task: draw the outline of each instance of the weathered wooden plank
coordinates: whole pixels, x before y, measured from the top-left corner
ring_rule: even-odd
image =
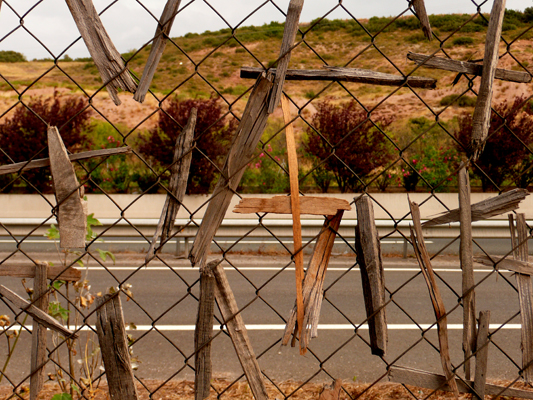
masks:
[[[424,0],[413,0],[412,3],[413,6],[420,22],[422,27],[422,30],[427,39],[430,40],[432,39],[432,32],[429,19],[424,2]]]
[[[30,400],[36,400],[44,384],[45,371],[44,367],[47,361],[47,353],[46,349],[47,339],[47,328],[41,325],[34,319],[32,326],[32,347],[31,352]],[[47,277],[48,273],[48,265],[44,263],[35,264],[35,275],[33,289],[32,304],[39,309],[46,313],[48,312],[49,304],[49,298]]]
[[[367,195],[358,197],[355,202],[357,213],[356,240],[357,260],[360,267],[361,276],[366,312],[368,320],[371,350],[374,355],[382,356],[386,354],[388,336],[385,306],[386,301],[385,296],[386,292],[385,287],[384,272],[380,245],[379,236],[375,223],[373,206],[371,200]]]
[[[493,87],[494,78],[499,57],[498,56],[506,0],[495,0],[493,4],[489,21],[485,43],[485,50],[483,58],[483,69],[478,95],[474,109],[472,135],[470,146],[474,163],[478,159],[480,154],[482,153],[488,133],[490,122]]]
[[[273,113],[279,102],[281,97],[285,79],[285,75],[287,71],[290,60],[291,52],[296,36],[298,30],[300,15],[304,4],[304,0],[290,0],[284,29],[284,33],[281,46],[277,72],[275,77],[269,102],[268,112],[269,114]]]
[[[112,400],[137,400],[138,396],[131,365],[123,314],[119,293],[109,294],[96,298],[95,302],[97,319],[96,320],[96,328],[110,394]]]
[[[422,232],[422,227],[420,221],[420,211],[417,203],[409,201],[414,228],[411,226],[411,236],[414,252],[421,269],[422,273],[427,284],[437,322],[437,326],[440,350],[440,354],[442,366],[449,385],[450,385],[455,397],[458,399],[459,395],[451,363],[449,352],[449,346],[447,330],[447,317],[446,312],[439,288],[437,284],[427,248],[426,248]]]
[[[31,316],[39,323],[44,326],[55,331],[64,336],[67,337],[77,338],[78,335],[66,328],[53,318],[9,289],[2,285],[0,285],[0,296],[3,297],[15,306]]]
[[[149,56],[146,63],[142,76],[134,95],[135,100],[141,103],[144,101],[145,97],[153,78],[164,50],[176,15],[181,2],[181,0],[168,0],[163,11],[154,35],[154,38]]]
[[[210,387],[212,375],[211,350],[211,344],[213,328],[215,293],[215,278],[211,271],[214,265],[210,262],[200,274],[200,291],[194,341],[195,347],[195,400],[202,400],[208,397],[210,393]],[[214,261],[216,264],[220,261]]]
[[[275,196],[270,198],[244,198],[240,200],[239,204],[235,206],[233,212],[242,214],[259,213],[291,214],[291,198],[287,196]],[[349,202],[343,199],[331,198],[327,197],[299,196],[300,210],[300,214],[309,215],[335,215],[338,210],[351,210]]]
[[[99,72],[110,96],[116,105],[121,105],[117,90],[118,88],[134,93],[137,86],[126,67],[119,52],[115,47],[103,25],[99,16],[93,4],[92,0],[65,0],[68,6],[80,33]]]
[[[483,71],[483,65],[471,62],[454,60],[446,58],[429,55],[426,55],[409,52],[408,51],[407,58],[413,61],[417,64],[425,67],[439,69],[466,74],[470,75],[481,76]],[[521,83],[530,83],[533,77],[527,72],[508,70],[499,68],[496,68],[495,75],[495,79]]]
[[[224,270],[220,262],[217,262],[208,264],[216,280],[215,293],[217,303],[243,370],[247,378],[251,390],[256,400],[268,399],[268,395],[261,371],[247,333],[247,330],[226,275]]]
[[[58,130],[56,126],[49,126],[47,132],[51,171],[54,185],[54,191],[58,207],[58,213],[57,217],[60,235],[60,248],[84,248],[86,235],[87,222],[87,205],[80,190],[80,185],[78,181],[73,167],[68,157],[67,151]]]
[[[490,314],[490,310],[481,311],[479,315],[479,325],[476,348],[476,361],[474,385],[474,396],[479,398],[480,400],[484,400],[486,389],[486,377],[488,362],[489,334]]]
[[[20,265],[0,264],[0,276],[7,276],[19,278],[34,278],[36,265]],[[81,272],[73,267],[66,268],[62,266],[49,266],[47,279],[70,281],[77,281],[81,279]]]
[[[411,76],[406,77],[364,69],[337,67],[326,67],[323,69],[307,70],[295,69],[288,69],[285,78],[286,80],[307,81],[338,81],[362,83],[387,86],[400,86],[407,85],[414,88],[425,88],[432,89],[436,88],[436,79],[423,77]],[[240,76],[243,78],[255,78],[265,71],[262,68],[242,67]],[[268,70],[273,74],[277,73],[277,69]]]
[[[388,376],[390,381],[396,382],[427,389],[450,391],[450,389],[446,382],[447,378],[443,375],[435,374],[411,368],[396,366],[391,366],[388,372]],[[485,394],[494,396],[498,395],[512,397],[527,399],[533,399],[533,391],[530,391],[491,384],[486,384],[485,389]],[[471,381],[466,381],[456,377],[455,382],[460,393],[471,393],[475,383]]]
[[[240,122],[220,177],[216,185],[189,255],[192,265],[205,265],[205,259],[215,234],[221,224],[235,191],[238,187],[247,165],[251,160],[266,125],[268,117],[267,109],[268,105],[268,98],[272,85],[272,76],[268,74],[259,78],[250,97]]]
[[[493,197],[474,204],[471,207],[471,222],[486,219],[512,211],[518,208],[520,203],[530,193],[525,189],[514,189],[497,196]],[[453,209],[423,223],[422,226],[429,227],[454,222],[460,221],[460,209]]]
[[[192,107],[187,123],[182,132],[177,138],[175,144],[173,162],[171,169],[171,174],[167,196],[165,202],[160,219],[145,258],[146,265],[155,257],[157,241],[160,236],[160,245],[159,249],[161,249],[171,235],[176,217],[184,197],[185,196],[192,158],[192,147],[197,117],[197,109]]]
[[[512,271],[520,274],[527,275],[533,275],[533,263],[510,259],[506,257],[492,256],[476,256],[473,260],[477,262],[488,266],[495,267],[499,270],[504,269]]]

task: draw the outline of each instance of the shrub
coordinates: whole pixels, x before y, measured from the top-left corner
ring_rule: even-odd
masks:
[[[461,95],[463,96],[455,95],[449,95],[444,97],[443,97],[440,102],[439,101],[440,106],[448,106],[453,104],[454,105],[460,107],[474,107],[476,103],[476,98],[472,97],[473,96]]]
[[[0,62],[10,63],[21,62],[25,62],[27,61],[26,57],[22,54],[18,52],[14,51],[0,51]]]
[[[474,39],[470,37],[457,37],[452,40],[452,45],[455,46],[465,46],[470,45],[474,43]]]

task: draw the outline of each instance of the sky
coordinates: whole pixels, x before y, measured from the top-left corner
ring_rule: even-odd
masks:
[[[73,44],[79,36],[77,29],[64,0],[4,0],[0,10],[0,50],[15,50],[24,54],[29,59],[50,57],[67,54],[72,58],[89,56],[86,45],[80,40]],[[209,30],[216,30],[239,25],[260,25],[274,21],[282,22],[290,0],[182,0],[179,13],[175,19],[171,33],[172,38],[191,32],[199,33]],[[157,25],[157,21],[167,0],[92,0],[99,13],[108,7],[101,17],[105,27],[118,50],[122,53],[139,48],[153,37]],[[407,9],[408,2],[404,0],[341,0],[342,6],[338,0],[305,0],[300,22],[307,22],[327,14],[329,19],[349,19],[351,14],[358,18],[368,18],[375,16],[412,15]],[[480,4],[482,12],[489,13],[494,0],[483,1],[479,0],[425,0],[428,14],[465,13],[474,13]],[[522,10],[533,5],[533,0],[507,0],[507,9]],[[19,23],[23,18],[23,26]]]

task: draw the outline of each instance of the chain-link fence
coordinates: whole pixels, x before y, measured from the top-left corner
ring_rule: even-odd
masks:
[[[105,379],[96,332],[95,298],[110,290],[121,294],[136,384],[143,397],[192,396],[195,365],[194,334],[201,276],[186,258],[160,252],[147,266],[143,255],[106,252],[105,240],[112,236],[134,236],[146,249],[156,228],[128,215],[148,196],[170,194],[170,174],[187,154],[174,158],[174,142],[186,124],[193,106],[198,111],[187,192],[202,201],[183,200],[178,221],[168,240],[195,236],[210,203],[217,200],[216,182],[224,179],[226,158],[254,87],[252,66],[266,71],[280,66],[280,50],[285,26],[280,23],[250,26],[263,12],[275,10],[284,21],[288,2],[260,1],[244,19],[231,23],[215,0],[182,2],[173,22],[196,17],[190,8],[201,2],[202,12],[220,19],[228,26],[220,31],[169,37],[143,103],[136,103],[128,92],[115,95],[101,81],[101,70],[92,58],[74,60],[65,54],[84,43],[75,29],[75,40],[57,52],[23,23],[48,4],[43,0],[31,4],[3,1],[0,18],[8,14],[20,22],[5,30],[0,45],[27,40],[47,50],[48,58],[25,62],[6,51],[0,55],[21,62],[0,64],[1,87],[0,150],[3,164],[22,163],[17,170],[0,176],[3,193],[31,195],[34,202],[51,210],[49,215],[22,227],[2,223],[2,235],[15,250],[2,253],[3,285],[27,298],[32,296],[30,273],[21,270],[41,264],[30,240],[46,231],[50,241],[58,240],[58,232],[51,225],[57,215],[49,166],[26,169],[30,162],[49,156],[45,137],[47,125],[56,125],[70,153],[129,146],[130,153],[73,161],[80,185],[90,198],[106,198],[117,216],[100,226],[93,219],[84,251],[63,253],[54,258],[54,268],[79,268],[84,278],[76,282],[48,280],[49,315],[79,334],[77,341],[49,332],[44,369],[57,391],[88,399],[101,397]],[[313,22],[301,22],[291,52],[290,69],[320,71],[311,77],[289,70],[283,89],[291,104],[290,112],[297,139],[300,193],[304,196],[319,192],[352,199],[367,193],[384,224],[379,229],[382,245],[392,238],[412,241],[405,226],[412,221],[407,205],[384,201],[384,196],[414,191],[424,219],[434,203],[450,209],[449,194],[457,192],[460,162],[467,159],[481,70],[485,40],[492,3],[465,0],[465,14],[430,15],[431,41],[425,37],[412,1],[397,16],[359,19],[357,1],[323,1]],[[388,328],[387,353],[373,356],[361,279],[353,235],[336,232],[346,254],[333,256],[324,283],[318,337],[310,342],[306,356],[281,345],[282,333],[295,300],[293,238],[268,222],[274,215],[257,211],[235,234],[217,235],[210,246],[210,259],[222,259],[271,398],[296,398],[314,384],[341,378],[345,383],[341,398],[359,398],[387,388],[383,384],[396,366],[422,369],[432,377],[442,373],[437,324],[422,272],[413,259],[385,258],[385,306]],[[505,13],[498,66],[505,71],[496,74],[488,138],[482,155],[469,169],[473,192],[492,191],[494,196],[513,188],[528,188],[533,178],[533,109],[529,92],[533,17],[530,9]],[[505,269],[486,266],[474,271],[477,310],[491,310],[487,377],[493,385],[528,387],[521,349],[528,349],[520,316],[519,285]],[[287,125],[279,108],[270,115],[258,145],[236,185],[226,185],[236,198],[253,193],[289,193],[290,185],[285,130]],[[452,370],[461,385],[472,379],[477,350],[466,362],[463,352],[463,296],[459,258],[441,256],[459,241],[455,234],[435,242],[432,257],[445,308]],[[29,398],[32,320],[3,295],[0,311],[0,383],[12,398]],[[211,346],[213,367],[212,394],[219,397],[251,396],[221,313],[217,309]],[[144,8],[157,36],[120,57],[123,64],[110,80],[128,72],[138,83],[153,47],[168,34],[147,2],[123,0],[97,5],[104,26],[114,23],[105,16],[125,3]],[[447,387],[420,379],[393,389],[389,396],[426,398]],[[408,52],[463,62],[464,71],[429,67]],[[258,237],[276,243],[275,254],[248,253],[242,243]],[[319,235],[322,219],[304,234],[304,250],[308,257]],[[495,249],[474,238],[474,252],[493,256]],[[367,78],[355,78],[356,72],[326,67],[366,69]],[[355,202],[350,199],[352,210],[344,213],[345,220],[355,220]],[[2,216],[8,219],[11,211],[3,209]],[[368,78],[369,71],[384,74]]]

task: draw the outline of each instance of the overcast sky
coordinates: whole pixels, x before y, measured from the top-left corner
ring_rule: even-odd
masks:
[[[0,10],[0,50],[16,50],[26,55],[28,59],[50,57],[50,53],[31,35],[36,37],[55,55],[61,54],[79,35],[64,0],[44,0],[35,6],[37,0],[4,0]],[[244,20],[243,25],[260,25],[273,21],[283,21],[284,17],[280,10],[286,11],[289,0],[183,0],[181,5],[182,11],[177,15],[170,36],[180,36],[189,32],[201,33],[207,30],[215,30],[238,25]],[[149,12],[158,18],[167,0],[117,0],[102,16],[103,22],[113,41],[120,52],[137,49],[153,37],[156,26],[156,22]],[[388,16],[397,15],[405,11],[408,4],[406,0],[343,0],[342,7],[338,7],[339,0],[306,0],[300,21],[308,22],[333,10],[328,18],[350,18],[348,12],[359,18],[369,18],[373,16]],[[425,0],[429,14],[457,13],[475,13],[476,5],[470,0]],[[65,52],[73,58],[89,56],[83,41],[79,41]],[[507,0],[507,9],[521,10],[533,5],[532,0]],[[94,4],[99,12],[110,4],[112,0],[94,0]],[[477,4],[482,4],[482,12],[491,12],[492,0],[484,2],[477,0]],[[24,29],[20,27],[20,16],[24,21]],[[215,13],[209,4],[213,6],[222,16]],[[409,11],[404,15],[411,15]]]

